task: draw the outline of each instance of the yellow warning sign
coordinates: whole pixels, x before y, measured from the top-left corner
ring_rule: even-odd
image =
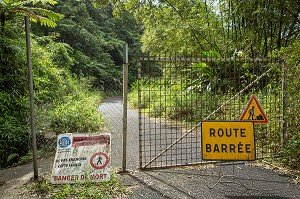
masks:
[[[254,131],[254,127],[253,122],[249,121],[204,121],[201,123],[202,155],[202,160],[231,160],[235,161],[246,160],[255,160],[255,150]]]
[[[254,123],[267,123],[268,121],[268,119],[265,114],[263,110],[256,97],[254,96],[252,96],[248,104],[241,117],[240,116],[240,120],[247,121],[251,121]]]

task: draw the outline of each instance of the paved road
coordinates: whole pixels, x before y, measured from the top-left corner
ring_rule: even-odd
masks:
[[[123,114],[122,97],[111,97],[103,100],[101,104],[97,110],[102,113],[105,121],[105,125],[107,126],[108,130],[112,135],[112,155],[111,159],[112,167],[116,169],[122,168],[122,138],[123,122],[122,120]],[[127,168],[132,170],[138,168],[139,157],[138,152],[138,112],[129,108],[128,112],[128,124],[127,141],[128,145],[127,150]]]
[[[213,198],[246,199],[250,198],[257,199],[300,199],[300,186],[294,183],[291,178],[269,170],[260,167],[248,166],[239,163],[231,164],[212,165],[208,164],[200,166],[180,167],[168,169],[138,171],[138,116],[137,111],[128,109],[128,142],[127,167],[132,171],[128,174],[121,176],[121,181],[131,189],[132,193],[128,198],[138,199],[142,198],[151,199],[161,199],[165,198],[169,199],[174,198],[178,199]],[[108,126],[108,130],[112,133],[112,168],[121,168],[122,156],[122,99],[119,97],[112,97],[104,100],[99,109],[103,114]]]

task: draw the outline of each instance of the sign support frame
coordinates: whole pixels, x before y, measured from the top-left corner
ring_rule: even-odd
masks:
[[[201,137],[202,159],[206,160],[206,169],[205,167],[207,179],[206,177],[207,184],[206,182],[206,184],[207,188],[212,189],[213,189],[220,183],[237,183],[237,182],[236,181],[238,178],[238,173],[235,168],[236,166],[235,162],[239,162],[244,161],[242,162],[254,161],[256,158],[256,150],[255,135],[254,131],[255,131],[254,127],[254,122],[252,121],[239,121],[241,120],[235,121],[223,121],[225,120],[220,121],[208,120],[210,121],[205,121],[201,122]],[[211,122],[213,125],[215,122],[226,123],[230,123],[230,122],[234,123],[234,122],[242,124],[245,123],[252,123],[252,130],[253,130],[252,134],[253,138],[249,139],[252,141],[253,139],[253,149],[252,147],[254,158],[248,160],[244,159],[214,159],[204,159],[203,156],[203,150],[204,145],[203,140],[203,128],[202,124],[203,122],[207,123]],[[210,175],[207,173],[209,169],[208,168],[208,164],[219,164],[220,169],[219,170],[217,176],[217,180],[213,182],[208,183],[208,179]],[[228,166],[232,166],[232,173],[228,173],[228,171],[224,174],[222,174],[222,167],[225,162],[233,162],[233,164],[229,164]],[[240,184],[243,186],[247,189],[255,189],[254,187],[254,183],[253,179],[248,179],[251,180],[251,187],[248,187],[240,181],[238,184]],[[251,172],[253,172],[253,168],[251,164]],[[248,131],[245,135],[250,136]],[[244,139],[247,137],[242,136],[240,136]],[[241,133],[240,135],[244,135],[244,134]],[[238,165],[237,168],[239,169]],[[211,130],[210,133],[212,133]],[[235,133],[237,132],[236,130]],[[213,162],[216,161],[218,162]]]

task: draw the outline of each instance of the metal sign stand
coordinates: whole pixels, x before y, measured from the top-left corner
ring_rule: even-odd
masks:
[[[259,190],[255,188],[254,187],[254,180],[250,178],[248,179],[243,179],[246,180],[250,180],[251,182],[251,187],[248,186],[242,182],[241,183],[242,178],[239,177],[239,172],[236,171],[235,166],[237,166],[238,165],[233,162],[231,165],[232,167],[232,174],[228,174],[222,175],[222,170],[223,162],[221,162],[219,167],[218,176],[217,174],[218,178],[217,181],[210,185],[210,183],[208,183],[208,178],[212,177],[212,176],[207,174],[207,172],[209,168],[207,167],[208,163],[206,163],[206,186],[210,189],[214,189],[218,184],[223,183],[234,183],[243,186],[247,191],[252,190]],[[250,166],[251,172],[251,176],[253,176],[253,167],[252,165]],[[226,180],[229,178],[231,180]],[[216,162],[215,164],[217,164]]]
[[[220,183],[236,183],[241,185],[248,190],[250,189],[241,181],[242,179],[239,173],[243,168],[236,166],[242,162],[254,160],[256,159],[255,137],[254,134],[254,125],[252,121],[203,121],[201,124],[201,141],[202,159],[205,160],[212,161],[215,165],[219,165],[219,170],[217,176],[218,178],[216,182],[214,182],[212,186],[208,182],[206,186],[210,189],[214,188]],[[225,174],[222,174],[222,168],[224,168]],[[206,173],[208,170],[206,162]],[[230,173],[230,166],[232,166],[232,170]],[[236,167],[240,169],[236,171]],[[252,166],[251,168],[251,175],[252,173]],[[205,175],[208,177],[210,175]]]
[[[230,178],[235,177],[234,170],[234,165],[233,168],[233,175],[221,175],[222,169],[222,163],[221,163],[218,175],[219,177],[217,181],[211,186],[207,183],[207,187],[210,189],[214,189],[219,183],[233,183],[233,181],[221,181],[225,178]],[[207,175],[206,175],[207,177],[209,176]],[[207,167],[206,170],[207,172]]]

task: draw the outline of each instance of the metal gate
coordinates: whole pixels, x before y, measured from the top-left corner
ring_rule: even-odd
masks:
[[[281,147],[284,136],[283,128],[284,122],[282,100],[283,95],[282,90],[283,86],[282,79],[282,64],[268,59],[259,59],[211,58],[199,58],[195,57],[181,58],[173,56],[159,57],[144,56],[138,59],[139,89],[139,148],[140,168],[143,169],[195,164],[202,163],[201,155],[200,130],[199,124],[204,120],[238,120],[253,94],[257,97],[269,120],[268,124],[261,124],[255,125],[256,157],[261,158],[277,155]]]

